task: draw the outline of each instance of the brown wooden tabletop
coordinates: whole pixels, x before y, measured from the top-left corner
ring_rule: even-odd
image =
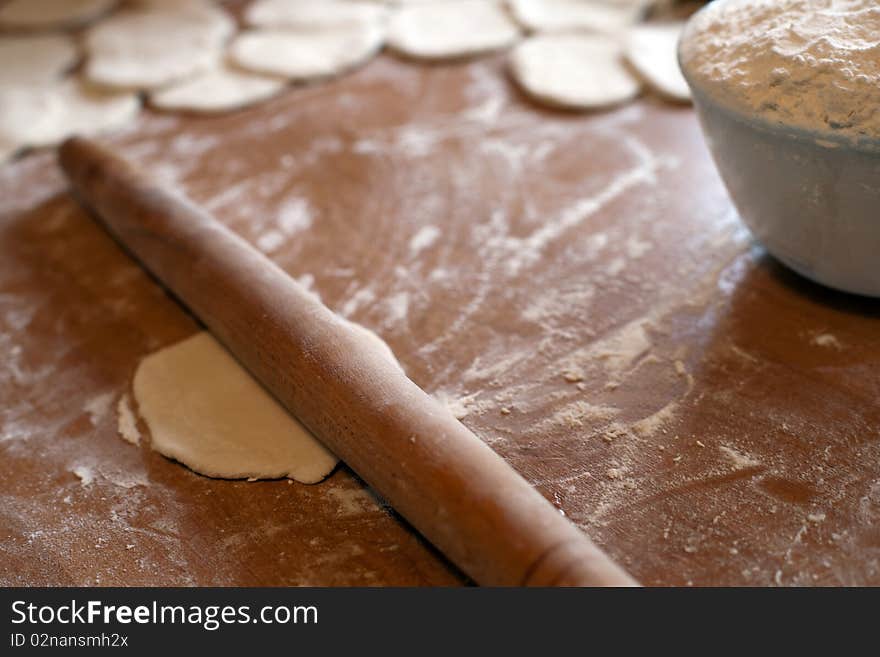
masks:
[[[648,98],[613,111],[580,116],[542,110],[525,101],[507,79],[501,58],[426,67],[383,56],[352,76],[295,90],[253,109],[211,119],[148,112],[127,133],[105,140],[202,204],[314,291],[333,309],[383,335],[415,382],[448,402],[463,421],[645,585],[880,585],[880,305],[826,290],[785,271],[751,242],[714,171],[692,110]],[[68,195],[52,153],[44,151],[0,167],[0,585],[456,585],[466,580],[342,465],[321,485],[210,480],[117,436],[116,405],[142,356],[197,331],[196,322],[125,254]]]

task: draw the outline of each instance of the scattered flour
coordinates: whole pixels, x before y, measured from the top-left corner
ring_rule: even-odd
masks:
[[[137,422],[133,411],[131,407],[129,396],[126,394],[120,398],[117,406],[118,422],[118,434],[124,440],[135,445],[139,444],[141,436],[137,426]]]
[[[327,486],[326,492],[337,504],[337,514],[341,516],[359,516],[369,512],[375,512],[381,510],[381,507],[373,496],[367,489],[361,488],[343,488],[336,486],[331,487]]]
[[[83,409],[89,416],[90,421],[93,426],[97,426],[100,421],[108,412],[115,393],[107,392],[91,398],[84,404]]]
[[[285,242],[285,236],[280,230],[273,229],[264,233],[258,237],[256,243],[258,248],[262,251],[268,253],[278,250]]]
[[[306,273],[296,278],[297,282],[308,292],[319,301],[321,301],[321,296],[315,287],[315,276],[309,273]]]
[[[606,470],[606,476],[608,479],[617,480],[622,478],[625,473],[625,469],[616,467],[614,468],[610,468]]]
[[[612,202],[642,185],[652,185],[656,183],[658,170],[671,165],[670,160],[643,152],[637,146],[634,139],[627,139],[623,143],[630,146],[639,161],[630,169],[618,174],[611,180],[596,194],[579,199],[553,219],[525,238],[508,238],[506,245],[510,255],[506,263],[507,272],[512,275],[516,274],[525,267],[538,261],[547,245],[556,240],[566,232],[600,211]]]
[[[633,259],[638,259],[650,252],[653,247],[652,243],[639,239],[638,236],[631,236],[626,242],[626,251],[628,256]]]
[[[556,411],[549,417],[536,423],[528,433],[539,435],[555,428],[565,428],[570,429],[583,427],[587,423],[606,422],[618,415],[619,409],[604,405],[595,405],[583,400],[577,400],[564,406]]]
[[[479,392],[466,395],[456,395],[444,390],[438,390],[431,395],[442,404],[446,406],[455,418],[460,420],[466,417],[472,413],[481,414],[489,410],[495,406],[494,402],[486,400],[479,400]]]
[[[306,230],[311,227],[314,219],[313,211],[307,199],[303,198],[292,198],[285,202],[280,209],[278,221],[280,227],[285,234],[290,235]]]
[[[82,486],[86,487],[91,485],[95,479],[95,475],[94,471],[91,467],[83,465],[76,465],[71,471],[75,476],[79,478]]]
[[[409,243],[410,254],[415,257],[424,250],[431,247],[441,235],[440,229],[432,225],[428,225],[421,228],[411,239]]]
[[[814,335],[810,342],[814,345],[825,348],[830,348],[838,350],[842,350],[843,346],[834,334],[825,333]]]
[[[408,314],[410,300],[409,293],[404,291],[391,295],[385,300],[384,304],[387,310],[386,315],[386,319],[387,323],[393,325],[405,320]]]
[[[725,457],[727,457],[734,467],[737,470],[750,468],[760,466],[761,462],[727,445],[719,445],[719,449]]]
[[[339,312],[345,317],[350,317],[362,307],[373,303],[376,299],[376,294],[371,288],[363,288],[358,290],[345,302],[342,305]]]
[[[584,348],[576,350],[567,356],[563,364],[563,372],[574,373],[581,372],[592,364],[598,363],[612,379],[618,379],[634,366],[638,359],[651,349],[652,343],[646,331],[646,320],[639,318],[625,325],[608,336]]]
[[[633,424],[631,429],[640,436],[651,436],[664,429],[664,427],[673,420],[680,405],[680,399],[670,402],[657,411]]]

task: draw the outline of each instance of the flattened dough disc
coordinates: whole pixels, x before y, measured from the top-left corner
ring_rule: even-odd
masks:
[[[636,22],[640,18],[649,2],[645,0],[630,0],[619,2],[576,0],[509,0],[512,14],[521,25],[530,31],[541,32],[583,31],[610,33],[618,31]]]
[[[288,27],[298,29],[316,28],[321,29],[366,23],[371,24],[381,24],[387,19],[388,9],[383,5],[373,2],[345,0],[256,0],[245,10],[245,21],[250,25],[260,27]]]
[[[633,99],[640,92],[640,83],[629,71],[623,62],[622,49],[615,39],[602,35],[580,34],[548,34],[530,38],[514,50],[510,62],[512,75],[526,92],[538,101],[551,106],[573,109],[590,109],[614,105]]]
[[[512,45],[520,36],[519,28],[508,16],[504,8],[497,3],[489,0],[447,0],[406,6],[392,16],[389,25],[388,43],[391,48],[407,56],[420,59],[439,60],[486,53]]]
[[[239,66],[255,72],[283,76],[293,80],[305,80],[329,77],[342,73],[365,62],[378,52],[384,40],[384,30],[379,25],[368,23],[354,23],[349,25],[323,29],[262,29],[243,32],[233,42],[230,48],[230,59]]]
[[[140,413],[149,427],[154,449],[204,475],[231,479],[290,477],[304,483],[315,483],[327,476],[337,464],[337,458],[315,439],[206,331],[147,356],[139,365],[134,378],[134,391]]]
[[[86,44],[89,56],[85,69],[87,77],[100,84],[114,87],[152,89],[178,81],[210,68],[220,59],[225,41],[235,30],[234,22],[224,10],[214,6],[185,2],[175,8],[162,5],[122,11],[92,28],[86,35]]]
[[[681,72],[677,57],[677,44],[685,23],[670,23],[646,24],[633,27],[627,36],[625,52],[627,60],[648,85],[666,98],[687,103],[691,97],[690,90]]]

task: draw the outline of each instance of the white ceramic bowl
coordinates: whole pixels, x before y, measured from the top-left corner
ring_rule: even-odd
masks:
[[[801,274],[820,283],[847,292],[880,297],[880,140],[855,143],[829,132],[813,132],[773,124],[722,105],[701,87],[680,57],[682,71],[692,91],[695,106],[706,140],[722,178],[743,221],[771,254]]]

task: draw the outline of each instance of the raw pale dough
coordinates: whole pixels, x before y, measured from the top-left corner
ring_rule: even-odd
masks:
[[[107,11],[116,4],[117,0],[11,0],[0,8],[0,25],[8,27],[29,28],[42,28],[80,24],[88,21]]]
[[[446,0],[403,7],[392,16],[389,25],[388,43],[391,48],[407,56],[420,59],[437,60],[480,54],[504,48],[513,44],[520,37],[520,30],[500,4],[487,0]]]
[[[136,94],[124,92],[110,92],[98,89],[79,79],[68,79],[60,83],[47,86],[23,86],[0,88],[0,143],[13,144],[17,148],[53,145],[74,134],[92,135],[117,129],[129,123],[139,112],[140,102]]]
[[[151,104],[158,108],[170,110],[185,110],[204,113],[220,112],[240,108],[266,99],[278,93],[285,85],[284,80],[232,69],[223,64],[195,77],[154,92],[150,96]]]
[[[618,31],[638,21],[649,3],[642,0],[627,0],[619,2],[592,2],[585,0],[509,0],[512,14],[521,25],[527,29],[540,32],[574,31],[574,30],[603,32],[609,33]]]
[[[52,91],[58,96],[61,115],[55,125],[55,133],[43,143],[49,144],[58,143],[74,134],[91,135],[110,132],[121,128],[131,123],[139,114],[141,105],[139,97],[135,93],[111,91],[97,88],[83,80],[72,78],[52,87]]]
[[[133,387],[140,413],[150,430],[154,449],[204,475],[225,478],[245,478],[252,479],[290,477],[304,483],[314,483],[324,478],[339,460],[315,439],[206,331],[143,358],[135,374]],[[359,348],[376,352],[404,372],[389,346],[377,335],[365,327],[339,317],[339,321],[362,339]]]
[[[305,80],[328,77],[344,72],[365,62],[378,52],[384,40],[384,29],[377,24],[367,23],[355,23],[349,25],[324,29],[305,29],[299,30],[279,29],[254,30],[241,33],[233,42],[230,49],[230,58],[239,66],[256,72],[283,76],[293,80]]]
[[[603,35],[579,34],[553,34],[533,37],[516,48],[511,57],[511,70],[514,77],[526,92],[539,101],[552,106],[574,109],[588,109],[614,105],[634,98],[640,92],[640,83],[628,70],[622,60],[622,49],[616,40]]]
[[[288,27],[298,29],[316,28],[321,29],[364,23],[373,24],[382,24],[388,17],[388,9],[382,5],[366,2],[354,2],[348,0],[257,0],[245,11],[245,20],[250,25],[260,27]]]
[[[85,71],[90,79],[103,85],[127,88],[154,89],[186,78],[211,68],[221,59],[224,43],[235,30],[234,22],[225,11],[217,7],[191,2],[185,2],[177,6],[163,4],[120,12],[91,29],[85,38],[89,57]]]
[[[4,141],[2,137],[0,137],[0,165],[13,157],[20,148],[15,144],[10,142]]]
[[[140,413],[150,429],[152,445],[154,449],[204,475],[232,479],[290,477],[304,483],[315,483],[327,476],[337,464],[337,458],[316,440],[208,333],[203,332],[145,358],[138,367],[134,379],[134,391]]]
[[[54,133],[60,111],[58,97],[47,87],[10,87],[0,89],[0,143],[9,158],[18,150],[31,144],[40,145],[46,141],[44,135]]]
[[[78,53],[73,39],[66,35],[57,35],[19,36],[0,37],[0,87],[44,84],[56,80],[78,60]]]
[[[690,100],[690,90],[681,72],[677,57],[677,46],[684,24],[679,22],[638,25],[631,29],[627,37],[625,51],[627,60],[644,80],[649,85],[656,91],[669,99],[686,102]]]

